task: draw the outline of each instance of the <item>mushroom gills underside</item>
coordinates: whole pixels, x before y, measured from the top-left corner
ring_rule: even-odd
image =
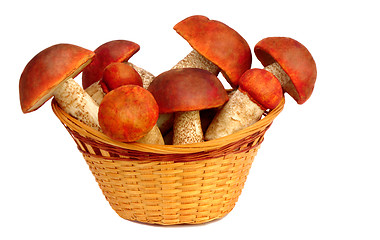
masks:
[[[285,92],[286,92],[294,98],[297,99],[299,99],[299,95],[291,79],[288,75],[283,69],[277,62],[275,62],[265,67],[264,69],[273,74],[279,81],[281,85]]]

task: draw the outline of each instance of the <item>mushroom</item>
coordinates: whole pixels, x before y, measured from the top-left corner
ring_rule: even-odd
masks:
[[[106,67],[104,71],[102,80],[100,80],[100,84],[105,94],[109,93],[111,91],[124,85],[135,85],[143,87],[143,83],[141,77],[133,67],[125,63],[121,62],[115,62],[110,64]],[[154,144],[165,145],[164,140],[160,131],[156,123],[151,130],[145,136],[138,140],[138,142],[148,144]],[[99,96],[99,100],[103,100],[103,97]]]
[[[247,70],[251,68],[252,54],[249,46],[242,36],[233,29],[221,22],[215,20],[211,20],[204,16],[196,15],[187,18],[181,21],[174,26],[174,30],[186,40],[187,40],[193,49],[188,55],[174,66],[173,69],[182,68],[199,68],[207,70],[217,75],[220,70],[232,87],[236,86],[241,75]]]
[[[312,93],[316,79],[316,67],[315,62],[310,53],[302,44],[293,39],[284,37],[270,37],[264,39],[257,43],[254,49],[256,55],[265,68],[261,70],[273,74],[284,92],[286,92],[294,98],[298,104],[302,104],[308,100]],[[230,130],[233,121],[226,123],[228,118],[236,120],[238,118],[226,112],[233,112],[233,109],[239,109],[235,106],[231,107],[235,101],[234,99],[239,97],[241,95],[240,91],[236,91],[230,98],[230,103],[226,104],[210,125],[205,135],[206,140],[210,140],[231,134],[235,131]],[[262,113],[257,113],[252,120],[251,124],[258,120]],[[245,73],[239,83],[244,84]],[[246,92],[247,87],[241,86],[239,88]]]
[[[95,55],[94,59],[90,65],[83,71],[82,78],[82,82],[83,86],[89,94],[91,96],[92,96],[99,105],[101,101],[105,94],[100,87],[99,82],[103,76],[103,72],[108,65],[114,62],[127,62],[135,53],[139,51],[140,47],[139,45],[133,42],[125,40],[115,40],[104,43],[100,46],[94,51]],[[144,87],[147,88],[154,77],[151,73],[130,63],[127,63],[131,66],[139,73],[142,78]]]
[[[110,64],[104,69],[103,76],[99,83],[103,90],[105,94],[121,86],[126,85],[137,85],[143,87],[143,83],[141,77],[133,67],[125,63],[121,62],[115,62]]]
[[[225,103],[228,99],[227,93],[222,84],[217,77],[208,71],[196,68],[185,68],[181,69],[173,69],[160,74],[152,82],[148,89],[154,96],[159,106],[160,113],[175,113],[173,129],[173,145],[201,142],[203,141],[203,135],[199,113],[200,110],[219,107]]]
[[[125,84],[132,84],[137,83],[145,88],[147,88],[154,77],[151,73],[130,63],[126,62],[140,49],[139,45],[133,42],[125,40],[114,40],[103,44],[95,50],[95,57],[93,63],[88,66],[83,72],[82,84],[85,86],[91,85],[85,89],[95,101],[99,105],[102,101],[106,93],[112,89]],[[165,144],[161,133],[157,126],[154,126],[152,130],[138,142],[150,144]]]
[[[94,52],[95,52],[95,56],[91,64],[83,71],[82,76],[82,83],[84,90],[94,83],[99,81],[102,77],[104,69],[112,62],[121,62],[128,61],[135,53],[139,51],[140,47],[139,45],[133,42],[125,40],[114,40],[103,44],[97,48]]]
[[[274,74],[281,83],[283,90],[289,94],[298,104],[302,104],[306,102],[312,94],[316,80],[317,73],[315,61],[310,53],[304,45],[293,39],[285,37],[269,37],[263,39],[256,44],[254,50],[255,54],[266,70]]]
[[[245,128],[260,120],[265,110],[275,108],[281,100],[283,96],[283,92],[280,83],[272,73],[262,69],[250,69],[243,74],[239,81],[239,87],[231,96],[228,102],[220,109],[207,129],[205,136],[205,140],[211,140],[226,136]]]
[[[252,57],[251,49],[243,37],[232,28],[221,22],[199,15],[193,15],[181,21],[174,26],[174,30],[188,42],[193,49],[189,54],[175,65],[172,69],[191,68],[198,68],[206,70],[217,76],[220,70],[229,83],[234,87],[240,76],[251,67]],[[168,132],[173,124],[173,114],[160,114],[158,122],[158,125],[164,135]]]
[[[139,140],[151,130],[157,121],[159,111],[157,103],[152,95],[148,90],[136,85],[124,85],[109,92],[104,98],[99,107],[99,123],[104,133],[111,138],[118,141],[127,142],[134,142]]]
[[[75,45],[67,44],[57,44],[43,50],[30,60],[21,74],[19,85],[20,102],[23,113],[28,113],[36,110],[49,99],[54,96],[58,104],[63,110],[87,125],[99,130],[99,124],[97,119],[98,111],[98,106],[93,100],[73,78],[76,76],[90,63],[94,56],[94,52]]]

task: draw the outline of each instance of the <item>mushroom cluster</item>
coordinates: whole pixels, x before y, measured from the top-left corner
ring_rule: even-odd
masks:
[[[141,48],[138,44],[127,40],[115,40],[104,43],[93,51],[71,44],[57,44],[43,50],[30,60],[21,75],[19,84],[20,102],[23,113],[28,113],[37,109],[53,96],[62,110],[87,125],[115,140],[125,142],[137,142],[147,144],[187,144],[213,140],[227,136],[250,126],[265,116],[265,112],[277,107],[287,92],[299,105],[305,103],[312,94],[317,75],[315,61],[306,47],[294,39],[286,37],[269,37],[261,40],[254,46],[254,53],[265,68],[252,68],[252,51],[246,40],[236,31],[222,22],[211,20],[204,16],[195,15],[182,20],[174,26],[174,30],[189,43],[193,50],[185,57],[172,67],[155,76],[146,70],[129,62],[130,58]],[[73,79],[82,72],[82,86]],[[219,77],[223,77],[231,87],[226,90]]]

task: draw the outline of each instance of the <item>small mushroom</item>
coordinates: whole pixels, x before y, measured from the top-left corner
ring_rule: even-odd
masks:
[[[110,64],[104,69],[103,76],[99,83],[103,90],[105,94],[121,86],[126,85],[137,85],[143,87],[143,83],[141,77],[134,68],[127,64],[122,62],[115,62]]]
[[[193,49],[191,53],[173,67],[174,69],[181,68],[199,68],[207,70],[217,75],[220,70],[226,79],[233,87],[236,86],[241,75],[247,70],[251,68],[252,56],[251,50],[248,44],[242,36],[233,29],[221,22],[209,19],[204,16],[196,15],[187,18],[181,21],[174,26],[174,30],[186,40],[187,40]]]
[[[127,62],[139,49],[139,45],[133,42],[125,40],[115,40],[106,43],[98,47],[95,51],[95,55],[94,64],[90,64],[85,70],[83,74],[83,82],[84,86],[88,82],[93,82],[86,90],[99,106],[100,105],[106,93],[120,86],[128,84],[136,84],[142,87],[143,86],[146,88],[154,78],[154,76],[145,70]],[[161,133],[157,126],[155,125],[152,130],[142,138],[138,142],[149,144],[165,144]]]
[[[287,92],[298,104],[302,104],[306,102],[312,94],[316,80],[317,73],[315,61],[310,53],[304,45],[293,39],[285,37],[269,37],[263,39],[256,44],[254,50],[255,54],[266,70],[274,74],[280,82],[285,92]]]
[[[99,105],[101,101],[105,94],[101,89],[99,82],[103,75],[105,68],[110,64],[116,62],[127,62],[135,53],[139,51],[140,47],[139,45],[133,42],[125,40],[115,40],[104,43],[95,50],[95,56],[93,62],[83,71],[82,78],[82,82],[83,86],[90,96],[92,96]],[[131,66],[139,73],[142,78],[144,87],[147,88],[154,77],[151,73],[130,63],[127,63]]]
[[[148,90],[136,85],[124,85],[109,92],[104,98],[99,107],[99,123],[104,133],[111,138],[118,141],[127,142],[133,142],[137,141],[147,134],[154,126],[158,118],[159,109],[157,103],[152,95]]]
[[[216,76],[206,70],[195,68],[185,68],[181,69],[173,69],[162,73],[154,79],[148,89],[154,96],[159,106],[160,113],[175,113],[173,129],[173,145],[201,142],[203,141],[203,134],[201,124],[199,111],[204,109],[215,108],[224,104],[228,99],[227,93],[222,84]]]
[[[249,126],[260,120],[265,110],[275,108],[281,100],[283,96],[283,92],[280,84],[274,75],[269,72],[262,69],[250,69],[243,74],[239,81],[239,88],[231,96],[228,102],[220,109],[207,129],[205,136],[205,140],[211,140],[226,136],[236,132]]]
[[[94,52],[75,45],[67,44],[57,44],[43,50],[30,60],[21,74],[19,85],[20,100],[21,108],[24,113],[28,113],[37,109],[53,96],[59,105],[63,110],[87,125],[99,130],[98,115],[98,106],[93,100],[73,78],[76,76],[90,63],[94,56]]]
[[[128,61],[135,53],[139,51],[140,47],[139,45],[133,42],[125,40],[114,40],[103,44],[96,49],[95,50],[95,56],[91,64],[83,71],[82,76],[82,83],[84,90],[94,83],[99,81],[102,77],[104,69],[112,62],[121,62]]]
[[[116,62],[110,64],[106,67],[104,71],[102,80],[100,80],[100,84],[105,94],[109,93],[111,91],[124,85],[135,85],[143,87],[143,83],[141,78],[135,69],[128,64],[120,62]],[[151,131],[148,132],[145,136],[138,140],[138,142],[148,144],[157,144],[164,145],[164,140],[160,131],[157,125],[155,124]],[[103,97],[100,97],[99,100],[103,100]]]

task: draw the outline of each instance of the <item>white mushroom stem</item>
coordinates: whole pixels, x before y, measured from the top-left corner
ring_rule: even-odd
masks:
[[[164,139],[160,130],[157,124],[157,122],[150,131],[142,138],[137,141],[137,142],[141,143],[150,144],[165,145]]]
[[[156,123],[153,128],[143,137],[141,139],[137,140],[137,142],[142,143],[148,144],[152,144],[165,145],[164,140],[160,130],[157,125]]]
[[[298,94],[294,85],[291,79],[288,75],[277,62],[275,62],[271,64],[266,66],[264,69],[273,74],[279,81],[281,85],[285,92],[289,93],[292,96],[298,96]]]
[[[216,75],[220,72],[220,68],[210,61],[196,51],[197,50],[192,50],[189,54],[175,65],[172,69],[191,68],[198,68],[206,70]]]
[[[220,110],[214,118],[207,130],[205,134],[205,140],[211,140],[230,135],[231,134],[243,129],[253,124],[259,120],[265,111],[259,107],[256,103],[252,102],[248,95],[245,93],[243,93],[239,90],[235,90],[230,96],[229,100]]]
[[[98,105],[100,105],[100,104],[103,99],[105,95],[105,94],[100,84],[99,85],[99,81],[97,81],[89,86],[85,91],[89,94]]]
[[[155,76],[146,70],[137,66],[133,64],[128,62],[127,64],[131,66],[141,77],[143,82],[143,88],[147,89],[153,80],[154,80]]]
[[[173,130],[174,130],[173,135],[173,144],[175,145],[195,143],[204,141],[199,111],[189,111],[187,112],[176,112],[175,114]]]
[[[103,99],[105,95],[105,94],[98,81],[94,83],[87,88],[86,87],[86,92],[93,98],[98,105],[100,105],[100,104]],[[143,82],[143,86],[146,90],[150,84],[153,80],[154,79],[154,75],[147,71],[142,68],[138,67],[137,66],[133,64],[128,62],[127,64],[134,68],[134,69],[141,77]]]
[[[97,130],[100,130],[98,119],[98,113],[99,107],[94,101],[83,89],[78,83],[71,78],[69,78],[61,83],[54,91],[53,94],[57,102],[62,109],[69,114],[85,124]]]

